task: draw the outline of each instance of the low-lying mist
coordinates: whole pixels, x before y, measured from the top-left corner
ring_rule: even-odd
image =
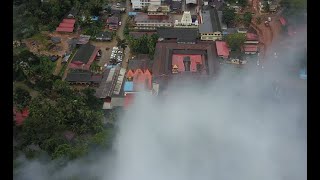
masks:
[[[180,82],[178,88],[173,81],[167,91],[167,95],[155,97],[143,93],[139,94],[130,108],[119,121],[119,131],[112,152],[101,153],[91,152],[88,158],[71,162],[65,167],[55,172],[50,172],[55,163],[43,163],[39,161],[29,161],[20,169],[16,179],[21,180],[66,179],[77,174],[84,179],[88,176],[94,176],[98,179],[105,180],[252,180],[303,180],[307,178],[306,108],[306,88],[301,88],[301,82],[292,85],[291,79],[298,79],[298,74],[290,79],[287,75],[289,70],[284,66],[279,66],[277,72],[272,71],[272,67],[267,69],[267,73],[259,73],[254,67],[243,74],[235,77],[230,75],[230,72],[222,71],[214,81],[204,84],[190,81],[182,86]],[[279,85],[281,92],[279,97],[275,97],[273,81],[280,78]],[[295,61],[289,54],[278,59],[284,61]]]

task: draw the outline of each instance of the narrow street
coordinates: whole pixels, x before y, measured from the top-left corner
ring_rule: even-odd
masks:
[[[114,37],[112,41],[108,42],[102,42],[92,41],[91,43],[96,46],[100,47],[101,51],[102,51],[102,55],[100,59],[99,64],[100,66],[104,66],[107,62],[108,64],[111,55],[112,47],[116,46],[117,44],[116,37]],[[122,13],[121,22],[122,23],[121,25],[117,31],[117,36],[118,36],[122,39],[124,39],[124,35],[123,33],[126,22],[128,18],[128,9],[123,15]],[[128,46],[125,50],[123,59],[122,63],[122,67],[125,68],[127,68],[127,60],[129,59],[130,53],[130,49]],[[126,7],[130,7],[130,0],[127,0],[126,3]],[[106,48],[111,48],[108,50],[106,50]]]

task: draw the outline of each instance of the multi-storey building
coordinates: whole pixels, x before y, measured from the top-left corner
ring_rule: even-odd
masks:
[[[132,5],[132,9],[137,10],[141,9],[145,7],[148,7],[150,5],[159,5],[160,7],[161,3],[161,0],[131,0]]]
[[[172,16],[163,16],[155,18],[153,17],[148,16],[148,14],[146,13],[138,13],[135,17],[134,19],[135,23],[135,28],[138,29],[155,29],[158,27],[172,27],[173,25],[173,23]]]

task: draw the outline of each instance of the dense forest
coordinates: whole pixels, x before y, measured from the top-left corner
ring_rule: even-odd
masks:
[[[35,34],[41,31],[52,31],[57,27],[61,20],[71,9],[75,9],[77,11],[82,15],[86,16],[95,15],[99,15],[99,13],[102,9],[103,5],[107,3],[107,0],[41,0],[13,0],[13,39],[22,39],[30,37]]]
[[[94,96],[94,89],[88,88],[75,89],[61,79],[61,77],[52,75],[54,67],[54,63],[44,56],[38,56],[26,50],[13,56],[14,69],[13,70],[14,83],[13,100],[14,106],[19,111],[25,108],[29,109],[29,115],[20,127],[13,123],[14,134],[14,138],[17,144],[14,147],[14,160],[21,152],[29,158],[37,157],[37,155],[45,153],[53,159],[61,159],[70,160],[86,154],[90,148],[108,148],[113,137],[114,129],[112,125],[104,123],[104,115],[101,108],[103,101]],[[113,122],[116,118],[116,113],[111,113],[107,118],[109,122]]]

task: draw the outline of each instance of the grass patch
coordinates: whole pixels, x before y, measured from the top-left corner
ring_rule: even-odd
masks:
[[[49,42],[49,36],[44,35],[44,34],[39,33],[35,35],[30,38],[31,39],[36,41],[44,45],[48,44]]]
[[[65,71],[67,67],[67,63],[64,63],[62,66],[62,67],[58,75],[58,76],[63,77]]]

